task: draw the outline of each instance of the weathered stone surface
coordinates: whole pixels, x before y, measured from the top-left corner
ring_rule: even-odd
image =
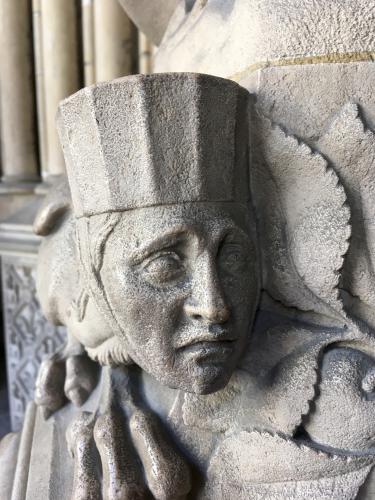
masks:
[[[271,296],[289,307],[295,307],[303,311],[314,311],[329,316],[333,315],[337,317],[344,311],[338,294],[339,272],[343,265],[344,257],[348,249],[351,232],[350,219],[350,211],[344,189],[338,177],[323,156],[313,151],[295,137],[289,135],[269,120],[259,115],[254,124],[255,146],[255,165],[253,169],[253,184],[255,196],[255,203],[262,215],[259,224],[261,244],[264,258],[264,287]]]
[[[315,450],[303,444],[297,445],[281,436],[253,431],[251,433],[243,431],[224,440],[213,456],[208,472],[208,478],[203,498],[231,498],[235,496],[242,499],[252,498],[257,499],[267,498],[278,499],[292,498],[301,499],[350,499],[355,497],[359,488],[366,478],[372,463],[372,457],[364,457],[351,459]],[[296,476],[297,471],[303,480],[297,481]],[[272,480],[269,474],[272,469]]]
[[[52,256],[51,248],[64,249],[64,258],[41,263],[41,275],[46,277],[44,308],[53,321],[66,324],[76,355],[85,360],[83,349],[103,366],[99,384],[84,385],[83,380],[93,380],[89,369],[73,370],[73,383],[86,391],[83,399],[64,396],[64,372],[54,376],[63,365],[67,370],[75,358],[69,350],[42,370],[38,388],[47,395],[41,406],[55,412],[48,420],[43,437],[48,456],[43,459],[37,446],[31,451],[30,470],[38,479],[29,483],[26,499],[35,495],[37,483],[43,484],[46,497],[146,498],[149,493],[155,498],[356,498],[374,463],[374,337],[372,329],[372,163],[373,143],[370,94],[353,73],[371,71],[369,62],[318,66],[319,57],[342,51],[372,50],[371,9],[361,25],[361,36],[351,0],[339,11],[337,2],[315,4],[316,23],[307,29],[313,12],[309,3],[252,5],[255,26],[274,27],[275,39],[249,35],[254,63],[262,63],[260,57],[305,58],[299,67],[263,69],[257,74],[243,73],[241,82],[258,93],[256,111],[247,93],[228,81],[203,75],[173,74],[131,77],[85,89],[62,103],[59,120],[72,196],[73,217],[69,202],[47,203],[38,225],[45,238],[45,256]],[[240,27],[247,23],[250,3],[210,1],[196,2],[182,26],[170,38],[161,64],[178,66],[175,56],[184,45],[184,29],[193,42],[196,29],[222,27],[216,39],[224,41],[221,64],[214,54],[211,61],[224,73],[244,59],[225,57],[241,39],[241,30],[231,37],[230,20]],[[302,75],[315,75],[317,86],[309,123],[310,106]],[[344,82],[351,79],[353,92],[368,111],[361,116],[346,94]],[[186,64],[206,66],[205,53],[195,44]],[[324,97],[324,87],[336,74],[343,78],[333,98]],[[31,427],[36,444],[44,429],[40,409]],[[69,404],[57,411],[66,397],[83,405],[79,411]],[[179,48],[173,48],[173,38],[182,36]],[[178,10],[169,26],[178,26]],[[279,20],[287,21],[281,38]],[[316,58],[311,66],[305,64],[309,56]],[[277,86],[285,100],[277,101]],[[50,390],[49,380],[60,382]],[[334,32],[325,32],[329,22]],[[318,78],[325,73],[325,85]]]
[[[235,75],[274,63],[281,66],[283,61],[293,61],[297,64],[302,58],[321,58],[322,62],[342,58],[351,61],[362,59],[370,60],[375,47],[373,27],[375,12],[373,3],[366,0],[327,1],[323,0],[273,0],[268,2],[259,0],[210,0],[204,1],[196,0],[192,9],[185,6],[190,2],[180,0],[163,39],[155,60],[155,71],[197,71],[227,77]]]
[[[97,381],[95,365],[88,359],[82,346],[73,333],[78,329],[84,334],[85,322],[83,322],[84,310],[92,310],[92,300],[90,304],[88,297],[81,285],[78,269],[78,261],[76,243],[76,228],[71,206],[71,196],[65,176],[56,180],[54,187],[46,197],[36,217],[34,224],[35,233],[45,236],[39,248],[36,285],[39,299],[45,315],[52,324],[65,325],[67,329],[67,338],[65,344],[49,358],[45,359],[42,363],[36,383],[36,391],[35,398],[38,405],[42,406],[46,415],[60,408],[68,399],[78,406],[82,405],[95,386]],[[98,332],[106,329],[106,323],[98,318],[96,326]],[[92,327],[89,333],[94,334]]]
[[[15,433],[10,433],[1,440],[0,445],[0,464],[2,472],[1,476],[0,487],[0,493],[2,498],[11,498],[13,486],[13,479],[15,471],[17,460],[17,455],[20,436]]]
[[[334,448],[349,449],[359,451],[366,450],[374,447],[375,431],[373,417],[374,383],[373,385],[374,362],[373,357],[365,355],[349,348],[331,349],[326,355],[322,365],[322,382],[320,386],[320,395],[316,400],[316,407],[314,412],[307,420],[305,425],[308,433],[315,442],[323,443]],[[337,421],[345,422],[345,427],[337,426]],[[327,414],[335,415],[335,419],[326,419]],[[355,432],[359,424],[361,432]]]
[[[257,1],[189,0],[178,2],[154,3],[143,11],[143,2],[121,2],[158,43],[171,18],[157,57],[156,70],[193,70],[231,77],[256,95],[256,109],[247,114],[248,94],[232,83],[202,75],[159,75],[121,80],[84,90],[63,103],[59,117],[73,199],[65,187],[57,188],[40,212],[35,227],[44,240],[40,254],[38,289],[45,314],[56,324],[67,325],[68,345],[42,365],[37,384],[37,402],[42,409],[29,411],[20,445],[13,496],[19,498],[186,498],[314,498],[371,498],[371,483],[364,484],[374,463],[375,368],[373,262],[373,201],[375,108],[373,98],[374,2],[287,0]],[[14,457],[18,445],[15,439],[0,445]],[[1,476],[1,485],[9,493],[13,487]],[[88,357],[103,366],[99,376]]]
[[[357,323],[339,286],[350,250],[351,202],[339,179],[340,168],[309,147],[253,111],[244,91],[230,82],[205,76],[183,75],[157,75],[127,78],[82,91],[63,103],[59,119],[72,189],[74,219],[68,193],[62,185],[40,211],[35,227],[44,235],[39,272],[42,304],[52,321],[67,324],[70,343],[64,354],[45,363],[38,379],[39,403],[48,415],[65,404],[65,397],[83,407],[80,415],[71,406],[51,417],[52,432],[45,443],[51,455],[67,429],[68,448],[72,456],[66,473],[50,468],[43,472],[43,481],[58,485],[59,495],[68,491],[76,498],[103,494],[104,498],[144,497],[147,487],[155,498],[184,498],[190,491],[195,498],[263,498],[354,498],[372,466],[373,361],[374,342],[367,328]],[[249,132],[252,139],[251,185],[255,195],[263,273],[263,292],[254,332],[249,336],[258,296],[259,270],[250,193],[246,186]],[[83,347],[94,360],[120,368],[105,369],[98,387],[85,402],[93,387],[89,365],[73,371],[74,392],[86,396],[74,398],[67,389],[69,366],[82,356]],[[354,122],[362,140],[351,144],[351,153],[364,150],[363,131],[354,108],[347,107],[337,120]],[[336,121],[317,144],[335,144],[334,153],[340,152]],[[85,181],[93,158],[106,186],[93,182],[89,190]],[[129,196],[121,178],[131,179],[140,175]],[[344,425],[354,403],[357,413],[349,432]],[[216,171],[207,167],[208,146],[213,148]],[[230,115],[224,133],[213,134],[226,115]],[[159,103],[173,103],[173,113],[163,114]],[[125,141],[131,135],[142,138],[141,147]],[[151,189],[137,188],[138,182],[151,180]],[[89,137],[97,137],[97,148],[88,149]],[[179,149],[172,132],[179,125]],[[196,101],[190,105],[185,97],[193,91]],[[193,468],[189,467],[177,450],[183,450]],[[34,432],[38,435],[42,420],[38,415]],[[246,103],[247,108],[233,107],[236,102]],[[112,142],[120,132],[119,147]],[[174,164],[177,177],[169,179]],[[131,119],[139,124],[130,132]],[[202,115],[210,118],[208,130]],[[194,180],[185,182],[190,171]],[[350,357],[345,346],[352,345]],[[68,475],[74,485],[67,487]]]
[[[246,102],[248,94],[232,82],[225,82],[202,75],[174,76],[172,86],[170,74],[157,77],[136,75],[127,78],[125,86],[122,79],[89,87],[75,94],[61,104],[58,119],[58,124],[66,158],[75,213],[79,217],[143,207],[198,201],[246,202],[249,197],[247,182],[248,172],[244,166],[248,158],[246,133],[247,115]],[[235,128],[238,121],[238,132]]]
[[[361,109],[357,104],[348,103],[334,119],[326,133],[317,141],[317,147],[329,160],[337,172],[346,191],[351,208],[352,218],[352,230],[350,246],[343,269],[341,287],[352,313],[373,327],[374,321],[372,310],[375,303],[374,272],[374,210],[375,181],[372,167],[375,163],[375,134],[361,117]]]
[[[229,377],[245,339],[238,336],[252,318],[258,292],[257,270],[247,261],[246,248],[251,253],[255,265],[254,226],[246,211],[246,204],[249,199],[248,170],[247,95],[240,87],[229,82],[201,75],[160,75],[132,77],[82,91],[62,104],[59,122],[66,155],[78,230],[81,264],[85,284],[97,307],[107,320],[110,327],[107,338],[91,336],[88,347],[105,350],[115,331],[122,345],[117,348],[165,383],[195,391],[210,391]],[[251,283],[238,282],[245,292],[233,306],[239,310],[229,329],[219,326],[229,320],[228,306],[212,269],[212,254],[227,233],[233,235],[233,245],[228,239],[228,252],[224,246],[221,266],[227,269],[226,286],[231,287],[229,259],[239,258],[237,273],[243,268],[254,277]],[[196,336],[203,345],[211,337],[224,341],[236,341],[237,346],[227,351],[230,370],[197,367],[193,353],[179,356],[174,352],[192,344]],[[105,192],[97,182],[89,191],[85,187],[87,169],[91,168],[94,155],[97,160],[96,168],[101,176],[108,179]],[[105,141],[109,147],[99,155],[93,149],[81,155],[79,151],[87,145],[86,134],[98,136],[98,145]],[[157,296],[156,290],[166,288],[163,281],[181,283],[181,292],[167,300],[165,293]],[[116,266],[128,269],[126,282],[115,270],[112,259],[114,255],[122,259]],[[162,335],[158,340],[159,331],[171,339],[178,315],[180,325],[171,346],[166,345]],[[164,245],[173,247],[177,242],[186,263],[176,254],[163,252]],[[208,324],[217,324],[211,333],[195,323],[194,318]],[[139,307],[153,311],[153,318],[139,316]],[[96,120],[83,121],[83,115],[92,111],[94,105]],[[130,127],[130,113],[138,116],[138,128]],[[155,246],[160,259],[145,258]],[[211,249],[198,259],[200,244]],[[139,137],[142,146],[129,138],[129,134]],[[171,113],[161,112],[165,103],[170,105]],[[129,110],[118,114],[117,121],[111,116],[117,110]],[[121,134],[116,147],[114,143],[116,131]],[[107,246],[109,258],[101,250],[103,244]],[[223,129],[220,125],[225,115],[227,125]],[[213,139],[215,155],[209,154]],[[161,231],[160,242],[152,239]],[[198,97],[190,104],[191,92]],[[143,251],[139,248],[142,240],[146,246]],[[173,132],[177,125],[179,129],[177,138]],[[199,267],[192,273],[193,262]],[[144,335],[134,336],[135,329]],[[116,189],[111,186],[111,178],[116,184]],[[138,180],[129,185],[129,178]],[[146,284],[141,285],[139,273]],[[124,309],[124,298],[129,302]],[[124,242],[124,230],[128,236]]]
[[[360,105],[364,116],[369,126],[374,128],[375,122],[375,108],[372,91],[375,77],[373,62],[366,62],[311,64],[307,61],[298,65],[265,68],[245,75],[238,80],[241,84],[256,94],[258,108],[270,119],[284,127],[288,132],[304,139],[310,146],[315,147],[317,139],[328,129],[334,116],[339,113],[342,108],[349,103]],[[304,82],[314,82],[306,86]]]

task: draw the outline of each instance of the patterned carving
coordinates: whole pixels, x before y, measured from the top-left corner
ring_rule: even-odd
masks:
[[[3,292],[4,313],[8,378],[8,385],[10,392],[11,425],[13,430],[17,430],[21,428],[27,404],[34,396],[34,387],[38,369],[42,359],[56,351],[65,341],[65,328],[52,326],[44,317],[40,308],[35,289],[36,260],[32,258],[8,257],[2,258]]]

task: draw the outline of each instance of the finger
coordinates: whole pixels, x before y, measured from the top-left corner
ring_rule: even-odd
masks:
[[[65,402],[64,389],[63,391],[65,376],[65,366],[64,362],[54,357],[43,361],[39,369],[35,387],[35,401],[38,406],[42,407],[45,418],[63,406]]]
[[[73,485],[72,500],[99,500],[101,497],[100,489],[101,491],[100,483],[97,472],[95,457],[95,451],[93,438],[94,414],[87,412],[83,412],[72,422],[67,431],[66,437],[69,451],[74,458],[74,478]]]
[[[141,471],[136,461],[136,451],[132,450],[126,439],[124,421],[120,414],[113,411],[99,417],[96,422],[94,430],[94,434],[95,442],[101,458],[103,473],[103,500],[140,500],[148,497]]]
[[[185,498],[191,488],[190,472],[188,467],[183,459],[172,446],[163,435],[161,426],[156,417],[137,409],[131,417],[129,422],[131,434],[135,446],[142,461],[148,486],[154,497],[158,500],[173,500]]]
[[[64,388],[65,396],[77,406],[81,406],[89,397],[97,384],[98,374],[97,365],[85,355],[67,357],[66,362],[66,375]]]

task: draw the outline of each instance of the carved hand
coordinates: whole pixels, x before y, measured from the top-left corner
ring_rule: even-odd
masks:
[[[90,360],[79,344],[75,344],[73,349],[71,342],[69,345],[42,362],[37,376],[35,391],[35,401],[37,405],[41,407],[45,418],[46,418],[66,404],[67,399],[77,406],[81,406],[87,399],[96,386],[98,377],[98,372],[99,368],[97,364]]]
[[[189,467],[165,436],[157,417],[139,408],[133,408],[127,423],[119,407],[111,407],[100,416],[83,411],[73,422],[66,433],[69,450],[75,461],[74,481],[72,499],[77,500],[89,499],[122,500],[135,500],[149,498],[168,500],[185,499],[191,487]],[[98,473],[96,458],[99,451],[102,473]]]

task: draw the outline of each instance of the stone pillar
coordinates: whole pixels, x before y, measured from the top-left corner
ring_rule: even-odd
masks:
[[[95,48],[94,25],[94,11],[93,0],[82,0],[81,6],[82,10],[82,35],[83,55],[84,77],[84,81],[85,87],[95,83]]]
[[[42,35],[41,12],[41,0],[32,0],[33,17],[32,15],[33,23],[34,51],[35,81],[37,106],[38,126],[39,154],[40,170],[41,168],[42,176],[47,169],[47,136],[45,110],[44,87],[43,60],[43,42]]]
[[[116,0],[95,0],[94,7],[95,47],[95,63],[96,81],[104,81],[127,75],[135,72],[137,51],[137,30],[120,6]]]
[[[78,35],[78,29],[79,18],[77,10],[77,4],[75,0],[41,0],[41,19],[43,47],[42,55],[43,59],[44,93],[45,124],[47,141],[46,152],[46,169],[44,176],[63,174],[65,170],[64,162],[55,126],[55,118],[59,102],[80,88],[81,84]]]
[[[153,54],[154,46],[145,35],[141,32],[139,32],[138,41],[138,57],[139,73],[148,74],[152,73],[153,61]]]
[[[1,132],[3,181],[9,183],[20,183],[38,180],[38,173],[37,139],[35,113],[33,60],[32,49],[31,9],[29,0],[1,0],[1,43],[0,47],[1,61]]]

